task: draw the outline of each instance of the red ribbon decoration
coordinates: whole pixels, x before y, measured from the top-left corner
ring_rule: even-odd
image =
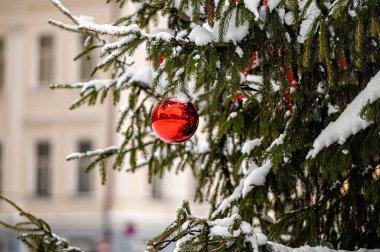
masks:
[[[297,83],[296,83],[293,72],[290,70],[287,75],[288,77],[288,79],[292,87],[295,88],[297,87]]]
[[[241,102],[243,101],[244,97],[241,93],[240,95],[236,96],[236,98],[231,100],[233,102],[231,103],[236,103],[237,100]]]
[[[263,3],[264,8],[267,14],[269,13],[268,4],[268,0],[264,0]]]
[[[254,52],[252,56],[244,73],[244,75],[245,79],[246,79],[248,75],[250,70],[251,70],[252,66],[257,64],[255,60],[256,60],[257,56],[257,52]],[[233,102],[231,103],[236,103],[236,99],[241,102],[243,101],[244,96],[241,94],[236,97],[237,98],[230,100]]]
[[[164,56],[166,55],[162,55],[160,58],[160,62],[156,64],[156,68],[159,68],[164,61],[166,57]],[[150,56],[149,59],[149,61],[152,61],[152,56]]]
[[[164,56],[166,55],[162,55],[160,59],[160,63],[159,66],[163,63],[166,57]]]
[[[292,113],[293,111],[293,107],[291,95],[290,89],[288,89],[285,93],[285,97],[289,111]],[[287,74],[288,79],[293,89],[297,87],[297,84],[295,80],[293,72],[290,69]]]
[[[290,89],[288,89],[285,93],[285,97],[287,104],[288,108],[291,114],[293,112],[293,108],[291,96]]]
[[[342,69],[345,70],[347,69],[347,61],[345,56],[342,56],[340,60],[340,64]]]
[[[251,60],[250,60],[246,69],[244,73],[244,76],[246,79],[248,75],[250,70],[251,70],[252,66],[252,65],[256,65],[256,61],[255,61],[257,56],[257,52],[254,52],[254,53],[251,58]]]

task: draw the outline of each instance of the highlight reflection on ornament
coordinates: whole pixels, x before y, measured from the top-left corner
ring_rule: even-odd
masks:
[[[170,97],[162,100],[155,105],[152,111],[151,118],[151,124],[154,131],[160,139],[168,143],[179,143],[184,141],[190,138],[195,132],[198,126],[199,119],[197,111],[193,104],[189,101],[182,101],[174,97]]]

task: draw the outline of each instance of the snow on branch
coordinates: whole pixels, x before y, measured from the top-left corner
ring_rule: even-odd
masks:
[[[86,23],[87,24],[82,24],[78,26],[79,31],[80,30],[84,30],[98,33],[108,35],[126,36],[132,33],[139,34],[141,33],[141,29],[135,24],[133,24],[126,26],[116,26],[108,24],[101,24],[103,25],[98,24],[94,24]]]
[[[214,251],[216,250],[210,248],[218,248],[218,251],[224,251],[241,242],[241,237],[245,240],[241,243],[245,248],[249,248],[254,252],[259,252],[259,246],[266,245],[268,240],[265,235],[254,231],[251,225],[247,222],[242,220],[242,217],[237,213],[225,218],[216,219],[212,221],[202,218],[198,218],[190,213],[190,207],[187,201],[182,204],[184,205],[177,211],[177,218],[166,228],[164,232],[159,235],[148,242],[148,246],[145,252],[153,252],[161,250],[168,246],[170,243],[175,242],[176,247],[172,252],[186,251],[193,250],[192,247],[203,250]]]
[[[245,8],[246,8],[254,14],[256,20],[258,20],[260,17],[260,9],[265,9],[265,7],[261,6],[260,8],[260,0],[244,0],[244,2]],[[280,1],[278,0],[268,0],[267,3],[267,7],[269,8],[269,12],[271,12],[279,5]]]
[[[68,9],[62,4],[60,0],[51,0],[52,3],[60,10],[61,10],[61,12],[71,19],[75,24],[79,24],[80,23],[78,18],[71,13],[69,9]]]
[[[102,155],[107,154],[117,153],[119,151],[119,147],[115,146],[111,146],[104,149],[99,149],[82,153],[73,153],[67,156],[66,159],[66,160],[71,161],[69,160],[80,159],[86,157],[90,157]]]
[[[87,23],[83,23],[78,26],[78,30],[89,31],[106,35],[123,36],[127,36],[132,34],[139,35],[144,38],[169,41],[174,38],[173,34],[167,31],[163,31],[148,33],[139,28],[138,24],[133,24],[126,26],[118,26],[107,24],[101,24]]]
[[[76,32],[80,32],[77,27],[78,26],[66,24],[62,22],[50,19],[49,18],[49,23],[63,29],[70,31]]]
[[[275,147],[279,145],[283,144],[284,140],[286,136],[284,132],[283,134],[280,134],[280,136],[272,142],[272,143],[267,150],[267,152],[269,152]]]
[[[263,137],[262,137],[260,138],[259,138],[252,140],[247,141],[243,144],[242,151],[243,154],[250,154],[251,151],[257,147],[260,146],[263,140]]]
[[[228,197],[224,199],[217,209],[212,213],[212,218],[214,218],[219,214],[223,212],[228,208],[230,207],[232,203],[240,198],[241,198],[243,186],[244,186],[244,179],[242,179],[239,183],[239,185],[235,188],[233,193]]]
[[[231,206],[231,204],[241,198],[243,198],[256,186],[264,185],[266,177],[272,168],[273,164],[270,158],[267,158],[260,167],[253,162],[251,162],[250,169],[246,176],[240,180],[239,185],[235,188],[233,193],[229,197],[225,198],[216,210],[212,214],[212,218],[214,218],[219,214],[223,212]],[[284,133],[272,142],[272,144],[266,149],[265,153],[269,152],[275,147],[283,144],[286,134]],[[286,129],[289,124],[289,122],[285,128]],[[259,139],[260,143],[263,141]]]
[[[260,0],[244,0],[245,7],[252,12],[255,16],[256,20],[260,19],[259,18],[259,13],[258,8],[260,4]]]
[[[160,30],[152,33],[147,33],[140,29],[138,25],[133,24],[126,26],[118,26],[107,24],[96,24],[92,22],[88,22],[82,21],[78,26],[74,28],[70,26],[66,26],[65,24],[56,24],[56,25],[65,29],[76,29],[81,32],[88,32],[98,34],[114,36],[121,37],[118,41],[109,43],[104,40],[104,45],[102,48],[102,54],[109,53],[102,61],[97,64],[97,68],[101,68],[128,52],[131,53],[137,47],[133,45],[137,41],[141,43],[145,40],[158,40],[171,41],[175,37],[168,31],[164,31]]]
[[[110,87],[115,81],[111,79],[105,79],[103,80],[97,79],[86,82],[80,82],[72,84],[71,85],[72,88],[81,88],[81,92],[84,96],[90,89],[90,91],[95,90],[95,91],[99,91],[102,89],[106,89]]]
[[[360,131],[365,129],[373,123],[372,121],[367,121],[360,117],[360,113],[363,107],[370,103],[374,102],[380,98],[380,70],[371,80],[367,85],[344,110],[336,121],[332,122],[322,131],[318,137],[314,140],[313,147],[309,152],[306,159],[315,158],[320,151],[325,148],[328,147],[334,143],[339,142],[337,143],[342,144],[352,135],[354,135]]]
[[[96,67],[101,68],[107,64],[118,58],[125,53],[125,50],[121,49],[116,49],[113,51],[101,61],[96,65],[98,66]]]
[[[48,21],[49,23],[58,27],[69,31],[78,32],[83,32],[78,29],[78,26],[88,24],[94,23],[95,22],[95,18],[88,16],[80,15],[79,17],[72,14],[70,10],[63,5],[60,0],[51,0],[52,3],[65,15],[70,19],[73,21],[74,25],[67,24],[62,22],[50,19]]]
[[[48,236],[45,236],[44,242],[47,244],[51,243],[53,240],[57,246],[61,246],[65,244],[68,244],[67,240],[61,237],[54,233],[51,233],[52,237],[50,240]],[[83,250],[75,246],[66,245],[68,246],[60,251],[67,252],[84,252]]]
[[[106,44],[102,47],[102,51],[103,53],[107,51],[121,48],[126,45],[133,41],[135,38],[136,40],[136,35],[132,34],[131,34],[115,42]]]
[[[242,197],[244,197],[252,190],[254,186],[257,186],[264,185],[266,178],[267,175],[270,171],[273,165],[272,161],[269,159],[267,159],[262,166],[252,170],[247,176],[244,180],[244,182],[242,190]]]
[[[246,21],[241,24],[236,23],[236,10],[233,10],[226,27],[224,27],[223,38],[219,38],[221,26],[221,22],[217,21],[214,27],[210,27],[206,24],[194,28],[190,33],[188,38],[182,38],[175,35],[174,31],[167,29],[158,29],[149,33],[144,31],[136,24],[132,24],[125,26],[120,26],[109,24],[96,24],[94,18],[85,16],[75,16],[58,0],[51,0],[60,10],[74,22],[74,25],[64,23],[54,20],[49,20],[49,23],[66,30],[82,33],[91,33],[95,35],[105,35],[123,37],[118,41],[109,44],[106,40],[102,40],[105,45],[101,48],[104,54],[106,52],[110,54],[101,62],[96,66],[100,68],[126,53],[131,52],[135,49],[134,45],[137,40],[140,44],[146,41],[157,40],[169,42],[176,45],[201,46],[208,44],[213,43],[217,46],[225,46],[225,44],[231,42],[235,43],[242,40],[247,36],[249,29],[249,23]]]
[[[207,221],[210,229],[210,237],[222,237],[226,238],[237,237],[241,235],[244,235],[246,241],[251,244],[254,252],[259,251],[259,245],[265,245],[267,241],[267,237],[261,233],[257,233],[253,232],[252,226],[247,222],[241,220],[241,216],[236,213],[228,217],[221,219],[217,219],[213,221]],[[240,222],[240,226],[237,229],[233,228],[235,222]]]
[[[299,1],[300,5],[300,8],[303,9],[303,10],[305,14],[303,18],[304,18],[300,26],[299,37],[298,35],[297,41],[300,43],[304,43],[308,34],[311,33],[309,32],[314,33],[311,29],[315,20],[320,16],[321,12],[315,0],[311,1],[310,5],[307,5],[308,1],[302,0],[304,1]]]
[[[66,88],[81,89],[81,94],[86,95],[94,91],[98,92],[104,89],[108,89],[114,85],[118,89],[122,88],[123,84],[130,84],[134,82],[140,82],[147,85],[151,84],[153,80],[153,70],[151,66],[138,68],[132,67],[127,67],[124,73],[119,77],[115,79],[99,79],[91,80],[87,82],[79,82],[71,84],[59,85],[50,85],[51,88],[55,88],[59,87]]]
[[[274,242],[268,241],[267,244],[276,252],[349,252],[346,250],[339,250],[331,249],[327,247],[319,246],[314,247],[306,246],[295,248],[288,247]],[[379,249],[358,249],[354,251],[357,252],[379,252]]]
[[[220,21],[216,21],[214,27],[211,27],[207,24],[203,24],[203,26],[197,26],[193,28],[189,35],[189,39],[193,42],[198,46],[203,46],[215,42],[220,42],[220,37],[219,37],[221,25]],[[235,43],[244,39],[248,35],[249,31],[249,23],[245,21],[244,23],[240,24],[236,24],[235,19],[236,21],[236,10],[233,10],[231,15],[228,20],[225,29],[224,35],[222,41],[226,43],[232,42]]]
[[[137,82],[141,82],[150,85],[153,81],[153,70],[151,66],[147,66],[139,68],[129,67],[125,74],[125,76],[129,78],[129,79],[128,83]]]

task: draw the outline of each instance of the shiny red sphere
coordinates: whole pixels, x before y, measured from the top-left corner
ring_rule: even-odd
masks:
[[[182,102],[175,98],[171,97],[172,98],[166,98],[154,105],[151,116],[151,124],[154,131],[160,139],[168,143],[179,143],[184,141],[190,138],[194,134],[197,129],[199,120],[198,112],[194,106],[191,102]]]

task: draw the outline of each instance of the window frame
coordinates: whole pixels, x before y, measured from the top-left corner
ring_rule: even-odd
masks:
[[[50,32],[39,33],[36,37],[36,48],[37,46],[36,54],[37,54],[35,58],[32,58],[38,61],[34,63],[36,66],[35,72],[36,76],[37,87],[41,89],[42,88],[48,88],[48,85],[55,81],[56,73],[56,68],[57,62],[55,56],[57,52],[57,40],[55,34]],[[47,38],[51,39],[50,44],[50,48],[43,50],[42,39]],[[43,65],[48,66],[49,72],[51,72],[47,74],[42,72],[45,70]],[[44,63],[43,60],[47,60],[48,61]],[[48,79],[43,79],[46,77]],[[50,50],[47,52],[45,51]],[[48,75],[46,76],[43,75]]]
[[[85,169],[86,169],[90,162],[90,160],[88,159],[78,159],[76,165],[76,184],[75,191],[76,195],[81,197],[85,196],[87,197],[93,195],[94,189],[94,185],[95,183],[93,173],[85,173]],[[93,143],[92,139],[84,138],[77,141],[76,146],[78,152],[82,152],[91,151],[93,147]],[[82,181],[86,181],[86,185],[88,186],[83,187]],[[82,146],[88,144],[87,148],[82,148]]]
[[[52,180],[53,176],[52,171],[53,171],[52,166],[52,146],[51,141],[47,140],[39,140],[34,143],[35,163],[35,172],[34,191],[35,197],[43,199],[47,199],[52,197],[52,191],[53,187]],[[47,154],[40,155],[40,145],[44,145],[42,144],[47,144],[48,148]],[[45,171],[45,178],[41,179],[41,175],[44,169]],[[44,187],[40,187],[41,185],[41,181],[45,181],[46,185]],[[41,162],[41,157],[46,159],[42,159],[42,164]],[[42,191],[46,189],[46,192]]]

